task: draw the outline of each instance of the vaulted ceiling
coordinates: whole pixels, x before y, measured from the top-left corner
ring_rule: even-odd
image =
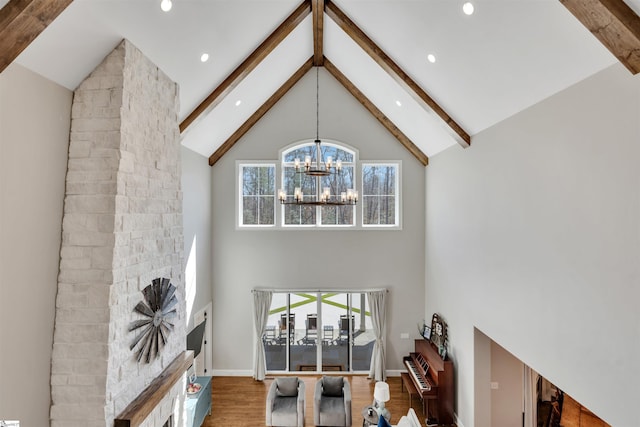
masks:
[[[620,60],[634,74],[640,71],[640,0],[472,0],[476,12],[469,17],[462,12],[463,0],[174,0],[171,12],[160,11],[160,0],[0,0],[0,72],[15,59],[21,65],[73,90],[124,37],[129,40],[180,85],[182,144],[205,156],[212,165],[235,143],[313,66],[323,66],[425,166],[429,157],[455,144],[469,146],[473,135]],[[200,54],[208,53],[211,59],[201,63]],[[427,62],[427,54],[435,54],[436,62]]]

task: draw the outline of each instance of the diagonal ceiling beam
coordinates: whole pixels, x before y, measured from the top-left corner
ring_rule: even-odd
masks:
[[[74,0],[10,0],[5,6],[0,9],[0,73],[13,62],[16,57]]]
[[[394,79],[397,83],[411,94],[417,102],[425,108],[428,112],[432,112],[444,122],[450,133],[459,144],[464,147],[468,147],[471,143],[471,139],[461,126],[454,121],[435,100],[434,100],[414,81],[341,10],[337,7],[333,1],[326,0],[325,10],[329,17],[365,51],[370,55],[372,59]]]
[[[640,17],[622,0],[559,0],[614,56],[634,75],[640,72]]]
[[[384,114],[332,63],[329,59],[324,58],[324,68],[339,81],[366,109],[418,160],[426,167],[428,164],[428,157]]]
[[[311,0],[304,0],[288,18],[275,30],[209,95],[180,124],[180,132],[184,133],[186,129],[194,123],[199,117],[213,109],[251,73],[260,63],[265,58],[298,26],[311,11]]]
[[[246,134],[292,87],[313,67],[313,57],[311,57],[263,104],[263,105],[236,130],[209,158],[209,165],[212,166],[228,151],[234,146],[236,142]]]
[[[323,47],[323,33],[324,11],[324,0],[312,0],[313,28],[314,52],[314,66],[322,66],[324,58]]]

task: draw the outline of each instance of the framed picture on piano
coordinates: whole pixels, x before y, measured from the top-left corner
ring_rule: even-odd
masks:
[[[428,341],[430,340],[431,336],[431,327],[424,324],[421,333],[422,337]]]
[[[430,342],[434,344],[440,356],[444,347],[446,350],[446,344],[448,340],[447,333],[448,333],[446,324],[438,314],[434,312],[432,319]],[[445,355],[446,358],[446,352]]]

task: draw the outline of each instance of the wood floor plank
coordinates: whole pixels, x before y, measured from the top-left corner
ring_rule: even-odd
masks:
[[[212,378],[212,415],[205,418],[203,427],[223,426],[228,427],[256,427],[265,425],[265,402],[267,393],[274,377],[268,377],[262,383],[249,377],[216,377]],[[352,426],[362,426],[361,410],[372,403],[373,397],[374,381],[360,375],[345,375],[351,384],[352,398]],[[409,400],[407,392],[401,390],[401,377],[392,377],[387,379],[390,389],[391,399],[386,405],[391,413],[391,423],[396,424],[402,415],[407,413],[409,406]],[[314,426],[313,417],[313,397],[315,382],[321,377],[317,375],[305,375],[300,377],[305,381],[305,426]],[[425,425],[419,399],[413,399],[412,405],[423,426]]]

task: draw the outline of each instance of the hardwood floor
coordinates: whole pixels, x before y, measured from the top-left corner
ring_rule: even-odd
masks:
[[[267,393],[274,377],[267,377],[264,382],[255,381],[250,377],[212,377],[212,414],[206,417],[202,427],[256,427],[265,426],[265,402]],[[344,375],[350,381],[352,394],[352,427],[358,427],[362,425],[361,410],[372,403],[373,397],[374,381],[368,379],[364,376],[356,375]],[[609,425],[598,419],[584,408],[580,411],[581,406],[566,394],[562,417],[561,425],[579,427],[609,427]],[[407,413],[409,406],[409,398],[406,390],[401,390],[401,377],[391,377],[387,379],[390,388],[391,400],[385,405],[391,413],[391,423],[396,424],[402,415]],[[316,375],[300,375],[305,382],[305,400],[306,404],[305,421],[305,427],[314,426],[313,417],[313,396],[315,383],[320,376]],[[425,418],[422,412],[420,400],[415,396],[412,400],[412,405],[423,427],[425,427]]]
[[[202,427],[254,427],[265,426],[265,400],[269,387],[273,381],[273,377],[267,377],[264,382],[255,381],[252,377],[212,377],[212,415],[206,417]],[[362,426],[361,410],[372,403],[373,397],[374,381],[359,375],[344,375],[350,381],[352,394],[352,426],[357,427]],[[391,423],[396,424],[402,415],[407,413],[409,406],[409,400],[407,392],[401,390],[401,377],[391,377],[386,380],[390,387],[391,399],[386,406],[391,414]],[[305,419],[305,426],[314,426],[313,417],[313,397],[315,382],[321,376],[315,375],[300,375],[305,383],[305,400],[306,404]],[[412,405],[424,427],[424,420],[419,399],[413,398]]]

